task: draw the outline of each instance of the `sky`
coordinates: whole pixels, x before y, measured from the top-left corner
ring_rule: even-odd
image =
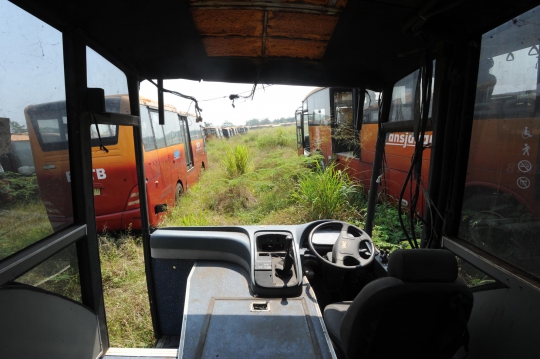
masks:
[[[203,122],[208,122],[214,125],[221,125],[224,121],[229,121],[236,125],[241,125],[254,118],[261,119],[267,118],[272,120],[284,117],[294,117],[295,110],[302,106],[302,101],[314,87],[275,85],[265,85],[264,90],[262,85],[258,85],[253,99],[238,99],[234,101],[234,109],[228,95],[235,94],[246,97],[250,94],[253,84],[241,84],[180,80],[164,80],[164,88],[182,93],[196,98],[202,111]],[[187,100],[165,93],[164,102],[172,105],[181,111],[194,113],[194,104]],[[155,86],[147,81],[143,81],[140,87],[140,96],[157,99],[157,91]]]

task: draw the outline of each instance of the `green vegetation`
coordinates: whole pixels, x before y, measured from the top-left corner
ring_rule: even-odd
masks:
[[[111,234],[103,234],[99,236],[101,267],[106,312],[110,343],[111,347],[153,347],[155,342],[151,320],[148,297],[141,237],[132,235],[129,231],[116,237]]]
[[[317,170],[306,173],[299,179],[299,183],[295,190],[291,195],[303,213],[307,213],[306,220],[329,219],[335,219],[344,215],[347,218],[359,213],[354,206],[360,204],[364,201],[359,186],[353,184],[345,172],[338,170],[332,165],[324,169],[317,165]]]

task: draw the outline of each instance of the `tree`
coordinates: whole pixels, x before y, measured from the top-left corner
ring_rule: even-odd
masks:
[[[28,132],[28,131],[25,127],[25,125],[21,125],[17,122],[13,121],[10,121],[11,133],[14,134],[27,134]]]
[[[222,125],[222,127],[232,127],[235,125],[232,122],[227,120],[228,121],[224,121]]]
[[[213,126],[212,123],[206,122],[204,122],[204,126],[207,127],[212,127]]]
[[[267,118],[266,118],[261,121],[260,122],[261,125],[270,124],[271,124],[271,121]]]
[[[255,126],[260,124],[260,120],[255,118],[253,119],[246,121],[246,125],[249,126]]]

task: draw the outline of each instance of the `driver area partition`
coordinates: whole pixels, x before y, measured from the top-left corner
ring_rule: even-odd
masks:
[[[154,289],[156,294],[156,309],[161,332],[169,343],[179,348],[178,358],[227,357],[227,353],[239,357],[260,357],[336,358],[323,321],[315,294],[306,278],[300,276],[293,295],[288,292],[288,288],[258,288],[254,279],[257,249],[254,242],[257,233],[282,232],[292,233],[293,239],[294,264],[298,273],[302,273],[299,244],[306,225],[292,226],[193,227],[164,228],[156,230],[150,237]]]

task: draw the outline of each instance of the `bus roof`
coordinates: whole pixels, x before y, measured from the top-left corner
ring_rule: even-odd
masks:
[[[306,101],[306,99],[315,93],[316,93],[326,88],[327,87],[319,87],[317,88],[316,88],[307,94],[303,100],[304,101]]]

